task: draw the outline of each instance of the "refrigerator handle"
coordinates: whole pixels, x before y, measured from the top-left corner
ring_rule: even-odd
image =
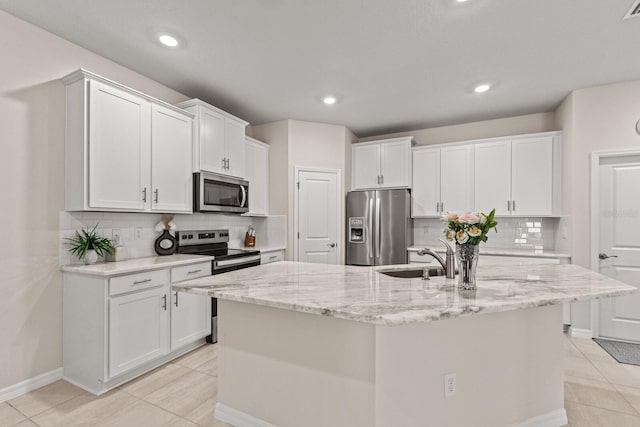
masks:
[[[376,196],[376,203],[375,222],[376,220],[375,228],[376,234],[375,251],[376,263],[380,259],[381,245],[381,221],[380,214],[381,210],[380,203],[380,198]]]
[[[369,201],[369,222],[366,226],[368,236],[367,237],[369,243],[367,244],[368,258],[372,260],[371,265],[375,265],[375,249],[373,239],[373,234],[374,224],[373,220],[374,206],[374,200],[372,197]]]

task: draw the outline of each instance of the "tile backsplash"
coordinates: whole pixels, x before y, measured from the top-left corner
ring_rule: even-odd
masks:
[[[65,239],[73,236],[76,231],[84,227],[93,227],[98,224],[97,231],[99,235],[112,239],[119,235],[122,242],[127,249],[127,259],[143,257],[156,255],[153,247],[155,240],[160,234],[155,228],[162,218],[162,214],[99,212],[71,212],[61,211],[60,216],[60,265],[67,265],[81,263],[79,259],[70,253]],[[192,215],[175,215],[173,220],[178,230],[195,230],[228,228],[230,232],[229,247],[243,247],[245,233],[250,224],[256,229],[256,237],[257,245],[261,247],[277,246],[286,247],[286,216],[250,217],[222,214],[194,214]]]
[[[567,251],[569,247],[568,224],[569,218],[527,217],[517,218],[501,217],[495,219],[498,223],[497,233],[492,230],[488,235],[488,241],[482,244],[487,248],[506,249],[539,249],[563,251]],[[427,246],[438,247],[442,244],[438,240],[444,237],[445,223],[439,219],[421,218],[413,220],[413,236],[414,246]]]

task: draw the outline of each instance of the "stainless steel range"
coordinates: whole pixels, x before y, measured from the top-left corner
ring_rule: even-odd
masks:
[[[234,249],[228,249],[229,233],[229,229],[220,229],[216,230],[202,230],[180,231],[176,232],[176,238],[178,242],[177,252],[181,254],[204,255],[213,256],[212,267],[212,275],[220,274],[231,271],[250,267],[260,265],[260,252],[256,250]],[[217,324],[217,299],[212,297],[212,309],[211,334],[207,339],[208,342],[213,343],[217,342],[218,331]]]

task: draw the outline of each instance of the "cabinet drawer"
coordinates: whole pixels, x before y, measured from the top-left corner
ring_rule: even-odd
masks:
[[[207,261],[201,263],[171,268],[171,283],[174,283],[186,280],[198,278],[211,275],[212,261]]]
[[[261,253],[261,264],[266,264],[284,260],[284,251],[280,250],[281,251],[265,252]]]
[[[109,295],[112,296],[142,289],[150,288],[167,284],[168,283],[167,270],[163,269],[164,270],[157,270],[111,278],[109,282]]]
[[[419,263],[423,264],[425,263],[429,264],[434,262],[435,261],[433,257],[429,255],[427,255],[421,256],[417,254],[417,252],[410,251],[409,253],[408,251],[408,260],[410,264],[413,263]]]

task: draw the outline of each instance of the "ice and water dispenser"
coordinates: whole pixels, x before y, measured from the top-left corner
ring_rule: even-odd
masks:
[[[349,217],[349,243],[365,243],[364,232],[364,217]]]

